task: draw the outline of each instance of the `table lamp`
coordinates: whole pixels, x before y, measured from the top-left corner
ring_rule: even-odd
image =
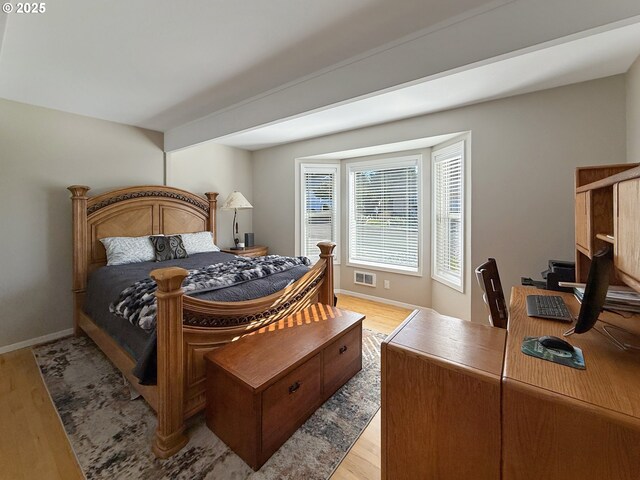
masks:
[[[238,247],[239,241],[238,234],[237,211],[240,209],[249,209],[253,208],[252,206],[243,195],[243,194],[237,191],[233,191],[227,198],[221,208],[223,210],[234,210],[234,214],[232,227],[232,231],[234,239],[234,245],[231,249],[241,249]]]

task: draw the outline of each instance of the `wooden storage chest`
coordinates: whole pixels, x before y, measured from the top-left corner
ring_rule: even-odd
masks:
[[[362,325],[363,315],[338,309],[330,306],[318,304],[207,354],[207,424],[211,430],[255,470],[259,469],[316,409],[362,368]]]

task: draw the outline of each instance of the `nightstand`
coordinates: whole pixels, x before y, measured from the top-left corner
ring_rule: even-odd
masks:
[[[221,249],[222,252],[236,255],[246,257],[253,257],[264,256],[268,254],[268,247],[264,246],[257,245],[252,247],[247,247],[240,249],[235,250],[231,249]]]

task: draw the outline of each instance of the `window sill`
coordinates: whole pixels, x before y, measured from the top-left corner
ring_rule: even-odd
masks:
[[[450,281],[443,277],[439,276],[435,274],[432,274],[431,278],[437,282],[442,284],[460,293],[464,293],[464,282],[463,285],[459,285]]]

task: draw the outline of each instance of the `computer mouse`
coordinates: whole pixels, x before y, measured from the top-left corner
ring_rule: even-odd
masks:
[[[573,346],[564,340],[560,338],[553,336],[542,336],[538,338],[539,343],[546,348],[552,349],[569,352],[574,352],[575,350]]]

